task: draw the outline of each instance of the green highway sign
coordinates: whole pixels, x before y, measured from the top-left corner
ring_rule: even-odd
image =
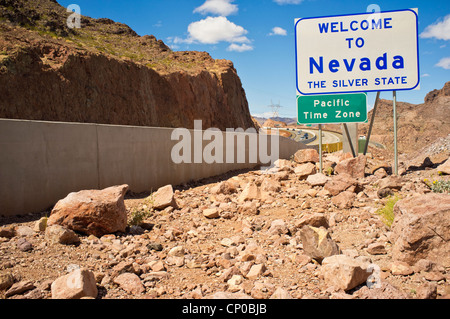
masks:
[[[352,94],[313,95],[297,95],[298,124],[323,124],[346,123],[362,123],[367,121],[367,95],[364,93],[356,93]]]

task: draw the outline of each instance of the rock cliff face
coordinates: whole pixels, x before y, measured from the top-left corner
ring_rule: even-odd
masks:
[[[428,145],[437,139],[445,137],[450,133],[450,119],[448,115],[450,111],[450,82],[447,82],[442,89],[436,90],[428,93],[423,104],[418,105],[402,102],[397,102],[398,130],[398,135],[399,149],[400,153],[412,153]],[[389,151],[393,151],[393,101],[381,99],[377,111],[372,136],[374,141],[377,141],[387,146]],[[360,134],[364,135],[367,134],[369,124],[360,125]],[[371,119],[373,111],[369,111],[369,120]]]
[[[203,128],[215,127],[221,129],[240,127],[244,128],[255,127],[249,112],[248,104],[241,82],[231,61],[213,59],[205,52],[173,52],[161,41],[152,36],[140,37],[125,25],[106,19],[93,19],[83,16],[81,29],[67,29],[65,22],[70,14],[53,0],[16,1],[0,0],[0,97],[0,118],[58,121],[125,125],[192,128],[196,119],[203,120]]]

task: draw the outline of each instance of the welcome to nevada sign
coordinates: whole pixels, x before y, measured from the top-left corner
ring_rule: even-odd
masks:
[[[395,11],[298,19],[295,23],[297,95],[303,95],[368,92],[377,91],[410,90],[418,87],[420,79],[419,72],[418,43],[418,18],[417,9],[408,9]]]

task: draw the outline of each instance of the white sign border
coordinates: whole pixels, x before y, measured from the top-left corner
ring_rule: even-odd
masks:
[[[418,12],[413,9],[401,9],[399,10],[382,11],[374,13],[367,12],[363,13],[347,14],[326,16],[312,17],[305,18],[295,19],[295,25],[294,29],[295,39],[295,49],[296,81],[296,85],[297,95],[327,95],[334,94],[357,93],[382,92],[391,91],[404,91],[413,90],[417,88],[420,84],[420,72],[419,37],[419,29]],[[413,12],[416,16],[416,23],[417,63],[418,81],[415,86],[411,88],[393,89],[371,90],[344,91],[334,92],[304,93],[299,90],[298,67],[298,54],[297,31],[297,25],[301,20],[318,19],[326,18],[343,17],[361,15],[376,14],[398,12],[403,12],[405,11],[409,11]]]

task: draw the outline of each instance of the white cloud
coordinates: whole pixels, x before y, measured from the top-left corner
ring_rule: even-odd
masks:
[[[275,0],[273,1],[280,5],[291,4],[299,4],[304,1],[302,0]]]
[[[226,16],[237,13],[238,11],[238,6],[231,3],[235,1],[233,0],[206,0],[206,2],[202,5],[194,10],[194,13],[198,13],[206,15],[208,13],[222,16]]]
[[[420,35],[421,38],[435,38],[441,40],[450,40],[450,14],[443,18],[443,20],[439,21],[439,20],[433,24],[428,26]]]
[[[436,65],[436,66],[441,67],[445,69],[450,70],[450,57],[444,57],[446,58],[442,58]]]
[[[269,37],[270,36],[278,35],[285,36],[287,35],[287,31],[284,29],[280,27],[275,27],[273,28],[271,33],[269,33]]]
[[[245,35],[249,32],[243,28],[231,22],[225,17],[208,17],[205,19],[191,23],[188,27],[188,31],[189,35],[187,39],[183,39],[176,37],[173,41],[175,44],[180,43],[193,43],[212,44],[216,44],[223,41],[231,43],[249,43],[250,41]]]
[[[421,77],[430,77],[430,74],[426,73],[421,75],[423,76]]]
[[[227,51],[231,51],[242,52],[249,51],[253,50],[253,47],[251,45],[245,44],[246,43],[240,45],[233,43],[227,48]]]

